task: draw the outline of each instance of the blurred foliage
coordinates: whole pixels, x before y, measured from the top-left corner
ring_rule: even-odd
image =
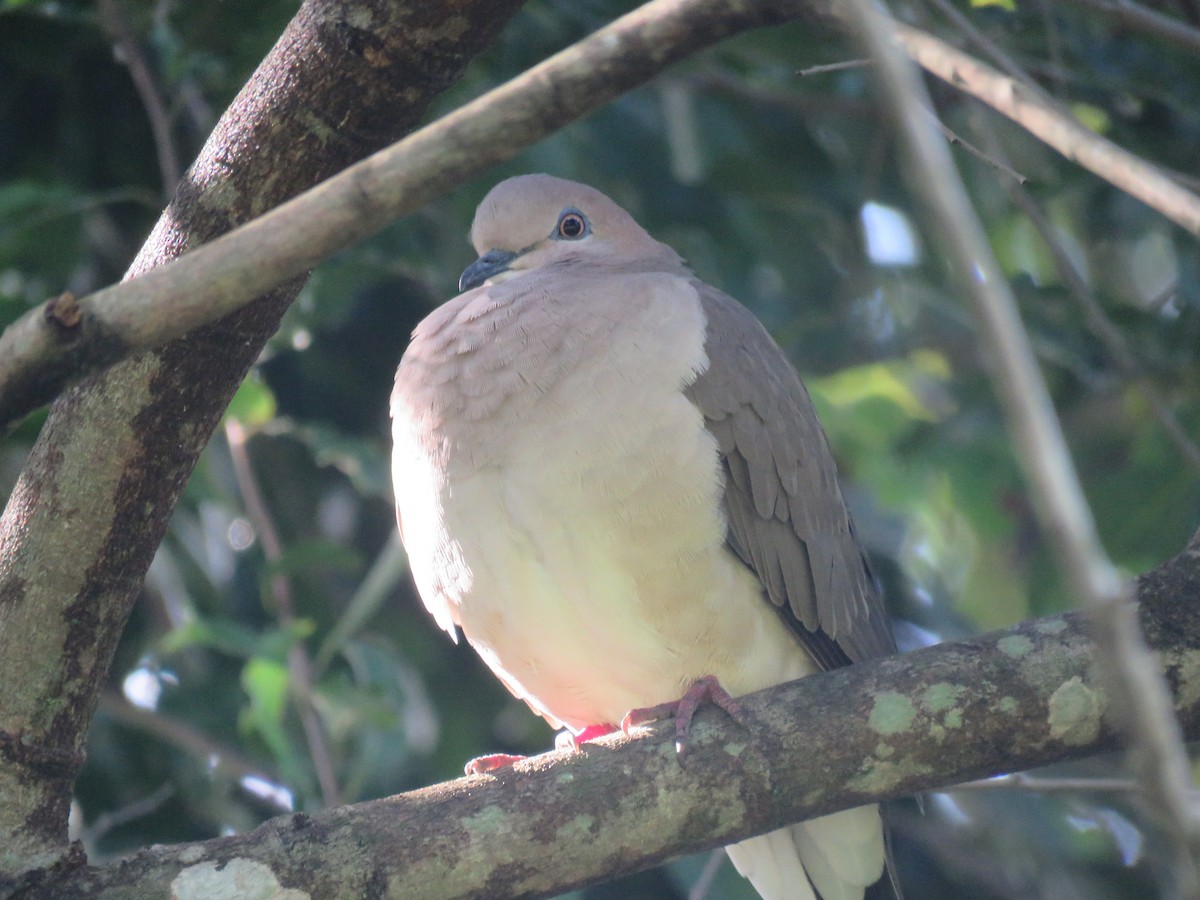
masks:
[[[187,488],[116,657],[77,790],[77,829],[96,860],[153,842],[195,839],[250,827],[273,813],[323,806],[288,654],[299,641],[314,661],[311,707],[326,738],[339,794],[348,801],[401,791],[458,775],[464,760],[486,751],[537,751],[550,745],[551,732],[499,686],[468,649],[440,634],[415,598],[395,543],[388,472],[387,396],[410,327],[454,288],[472,253],[465,239],[475,202],[506,174],[544,170],[598,185],[689,259],[699,274],[753,307],[805,374],[835,447],[861,532],[875,557],[907,648],[1063,609],[1072,602],[1033,514],[989,380],[987,349],[905,190],[893,136],[860,68],[798,77],[797,70],[858,55],[838,34],[798,25],[749,34],[703,54],[317,269],[227,415],[248,435],[251,479],[234,464],[227,435],[218,432]],[[161,208],[161,179],[146,114],[121,58],[142,53],[166,101],[180,158],[187,160],[296,8],[293,2],[172,4],[125,0],[117,6],[139,45],[117,51],[96,7],[81,0],[5,0],[0,18],[0,325],[63,288],[82,294],[119,278]],[[1119,368],[1064,285],[1036,228],[1013,206],[999,170],[959,147],[956,158],[1019,298],[1107,548],[1130,574],[1173,556],[1199,522],[1197,470],[1168,438],[1144,395]],[[986,146],[985,120],[1144,372],[1146,385],[1193,436],[1200,425],[1200,268],[1194,240],[1155,214],[939,83],[930,86],[943,122],[963,139]],[[1153,897],[1158,860],[1135,796],[1003,791],[935,795],[922,817],[904,803],[895,812],[898,858],[912,897]],[[976,1],[958,8],[1092,128],[1166,168],[1194,174],[1200,126],[1200,62],[1080,6]],[[531,2],[438,107],[445,112],[600,26],[634,4]],[[585,894],[589,897],[684,897],[709,858],[704,854]],[[0,446],[0,488],[9,489],[45,414],[35,415]],[[913,18],[971,48],[937,12],[914,3]],[[751,896],[725,864],[708,896]],[[1110,776],[1119,763],[1093,760],[1082,771]],[[1166,13],[1186,17],[1192,4],[1163,0]],[[276,534],[280,551],[264,551],[266,529]],[[266,520],[247,499],[261,492]]]

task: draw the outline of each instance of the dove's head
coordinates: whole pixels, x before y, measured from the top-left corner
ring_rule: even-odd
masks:
[[[460,290],[466,290],[554,264],[575,262],[619,266],[626,269],[681,271],[682,263],[675,251],[653,239],[631,216],[605,195],[588,186],[547,175],[537,174],[513,177],[498,184],[486,195],[477,210],[469,237],[480,257],[461,274]]]

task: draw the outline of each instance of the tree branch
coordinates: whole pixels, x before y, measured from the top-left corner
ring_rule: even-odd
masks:
[[[67,381],[135,352],[151,348],[240,309],[248,299],[306,271],[339,250],[374,233],[398,217],[414,211],[472,175],[506,159],[653,76],[674,62],[731,34],[811,13],[815,6],[801,1],[736,3],[731,0],[654,0],[507,83],[280,207],[167,265],[80,299],[64,296],[30,311],[0,334],[0,428],[52,398]]]
[[[1075,261],[1067,251],[1050,221],[1034,198],[1021,182],[1007,181],[1003,185],[1013,201],[1034,227],[1047,250],[1061,282],[1082,313],[1089,328],[1100,341],[1125,380],[1137,390],[1169,439],[1186,462],[1200,472],[1200,448],[1187,433],[1167,403],[1154,387],[1148,374],[1091,289]],[[976,122],[984,132],[992,155],[1002,159],[1005,155],[994,131],[987,122]]]
[[[799,680],[746,698],[748,730],[707,708],[698,717],[686,768],[675,757],[669,723],[641,736],[592,743],[582,754],[556,752],[530,759],[494,777],[473,777],[310,816],[299,814],[273,819],[251,833],[178,846],[149,848],[111,865],[42,872],[24,886],[27,900],[65,896],[159,898],[186,885],[216,894],[236,877],[301,889],[314,899],[376,895],[425,898],[547,896],[647,867],[667,858],[738,840],[815,814],[1112,750],[1119,746],[1111,701],[1096,677],[1097,658],[1083,615],[1073,613],[1029,622],[991,634]],[[1189,737],[1200,738],[1200,580],[1200,552],[1194,548],[1139,580],[1142,625],[1175,692],[1176,709]]]
[[[1194,235],[1200,236],[1200,198],[1174,181],[1159,168],[1095,133],[1038,98],[1027,88],[932,35],[901,23],[894,23],[895,35],[911,59],[938,78],[982,101],[1013,121],[1066,157],[1156,210]]]
[[[79,299],[64,294],[30,311],[0,334],[0,430],[58,394],[65,384],[138,351],[150,349],[241,308],[251,297],[307,270],[331,254],[370,235],[472,175],[505,159],[654,75],[673,62],[734,32],[805,15],[818,19],[840,11],[823,0],[739,4],[724,0],[656,0],[512,81],[244,227],[152,273]],[[896,23],[897,37],[912,58],[932,73],[992,106],[1074,161],[1195,233],[1200,235],[1200,198],[1151,164],[1085,128],[1040,95],[925,32]]]
[[[181,176],[179,156],[171,132],[170,117],[151,68],[119,5],[118,0],[98,0],[98,8],[102,22],[112,38],[121,58],[128,70],[144,109],[153,135],[163,187],[163,200],[169,199]]]
[[[973,302],[981,330],[992,352],[992,369],[1018,459],[1028,481],[1041,526],[1050,537],[1076,593],[1086,607],[1100,653],[1098,669],[1105,688],[1114,699],[1131,759],[1173,850],[1173,872],[1183,897],[1200,892],[1200,877],[1193,858],[1193,848],[1200,845],[1200,822],[1194,812],[1192,778],[1178,723],[1173,719],[1167,687],[1139,630],[1129,591],[1105,552],[1007,280],[995,258],[946,147],[928,121],[929,102],[917,74],[892,41],[898,26],[870,0],[850,0],[847,7],[877,65],[878,79],[908,152],[912,187],[925,204],[960,283]]]
[[[325,729],[313,701],[315,679],[312,662],[303,639],[294,635],[296,618],[291,581],[284,570],[278,569],[269,579],[272,600],[271,609],[282,631],[294,634],[286,656],[290,686],[290,696],[301,722],[308,751],[320,790],[323,807],[340,806],[342,797]],[[229,417],[225,423],[225,434],[235,478],[247,513],[255,529],[265,558],[270,566],[278,566],[284,555],[283,544],[256,476],[249,454],[247,432],[236,419]]]
[[[1128,0],[1067,0],[1076,4],[1112,17],[1121,24],[1192,53],[1200,53],[1200,30],[1182,20],[1165,15],[1151,8]]]
[[[132,358],[68,390],[55,404],[0,520],[0,732],[9,737],[0,771],[0,880],[67,854],[66,817],[87,727],[119,636],[178,496],[231,396],[300,286],[295,279],[230,316],[153,352]],[[450,84],[520,4],[518,0],[456,0],[442,4],[392,0],[307,0],[278,42],[224,115],[130,272],[141,273],[254,217],[414,128],[433,98]],[[4,382],[0,392],[7,403],[15,386]],[[60,324],[70,328],[69,308],[60,311]]]

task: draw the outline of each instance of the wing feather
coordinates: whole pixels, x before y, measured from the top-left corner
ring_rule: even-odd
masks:
[[[896,651],[875,581],[859,546],[837,482],[835,463],[807,392],[789,361],[758,320],[735,300],[694,279],[707,320],[706,351],[710,364],[685,391],[702,413],[721,453],[725,479],[724,497],[730,549],[760,577],[767,596],[821,667],[830,668]]]

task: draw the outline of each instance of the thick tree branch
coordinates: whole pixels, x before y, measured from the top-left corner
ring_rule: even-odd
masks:
[[[196,249],[175,262],[78,300],[66,295],[29,312],[0,335],[0,428],[51,398],[71,379],[135,352],[153,347],[241,308],[248,299],[302,273],[339,250],[374,233],[398,217],[414,211],[472,175],[502,161],[660,72],[672,63],[731,34],[811,13],[818,5],[801,1],[740,3],[729,0],[654,0],[495,90],[232,233]]]
[[[56,402],[0,521],[0,808],[0,880],[65,854],[68,804],[96,697],[133,601],[177,499],[223,410],[300,285],[295,279],[230,316],[155,351],[132,358],[72,388]],[[130,272],[142,273],[262,213],[406,133],[424,114],[430,101],[453,81],[519,5],[519,0],[450,0],[437,4],[391,0],[308,0],[223,117]],[[60,307],[62,325],[69,328],[74,315]],[[0,391],[7,402],[14,385],[4,384]]]
[[[994,256],[943,141],[928,123],[929,101],[915,71],[894,43],[897,25],[870,0],[848,0],[863,42],[875,60],[880,84],[908,152],[910,182],[926,206],[946,254],[974,308],[983,338],[991,351],[991,367],[1020,464],[1029,483],[1040,523],[1052,540],[1079,600],[1085,605],[1100,653],[1098,668],[1101,682],[1115,703],[1131,758],[1173,851],[1173,873],[1182,896],[1195,896],[1200,890],[1200,879],[1193,856],[1200,843],[1200,821],[1196,814],[1190,770],[1179,727],[1172,714],[1168,689],[1140,632],[1128,589],[1104,550],[1051,401],[1006,278]]]
[[[60,296],[29,312],[0,335],[0,430],[57,394],[67,382],[134,353],[152,348],[242,307],[251,297],[311,268],[329,255],[372,234],[470,176],[512,156],[543,137],[646,80],[679,59],[734,32],[803,15],[821,18],[840,11],[823,0],[739,4],[728,0],[656,0],[496,90],[242,228],[149,275],[79,298]],[[1092,132],[1033,91],[925,32],[897,23],[895,33],[908,54],[931,73],[987,103],[1068,157],[1196,234],[1200,234],[1200,199],[1153,165]]]
[[[686,769],[676,761],[669,723],[644,736],[591,744],[584,754],[552,753],[532,759],[496,776],[463,779],[398,796],[307,816],[299,814],[277,818],[248,834],[177,846],[149,848],[112,865],[38,872],[20,896],[28,899],[67,896],[157,898],[187,886],[217,895],[237,877],[304,891],[312,898],[391,896],[424,898],[546,896],[649,866],[663,859],[740,839],[814,814],[1116,749],[1117,729],[1109,697],[1096,678],[1096,651],[1082,616],[1071,614],[1024,623],[1012,629],[808,678],[748,698],[748,730],[709,709],[700,712]],[[1194,548],[1139,581],[1142,625],[1174,690],[1176,709],[1189,737],[1200,739],[1200,551]]]

